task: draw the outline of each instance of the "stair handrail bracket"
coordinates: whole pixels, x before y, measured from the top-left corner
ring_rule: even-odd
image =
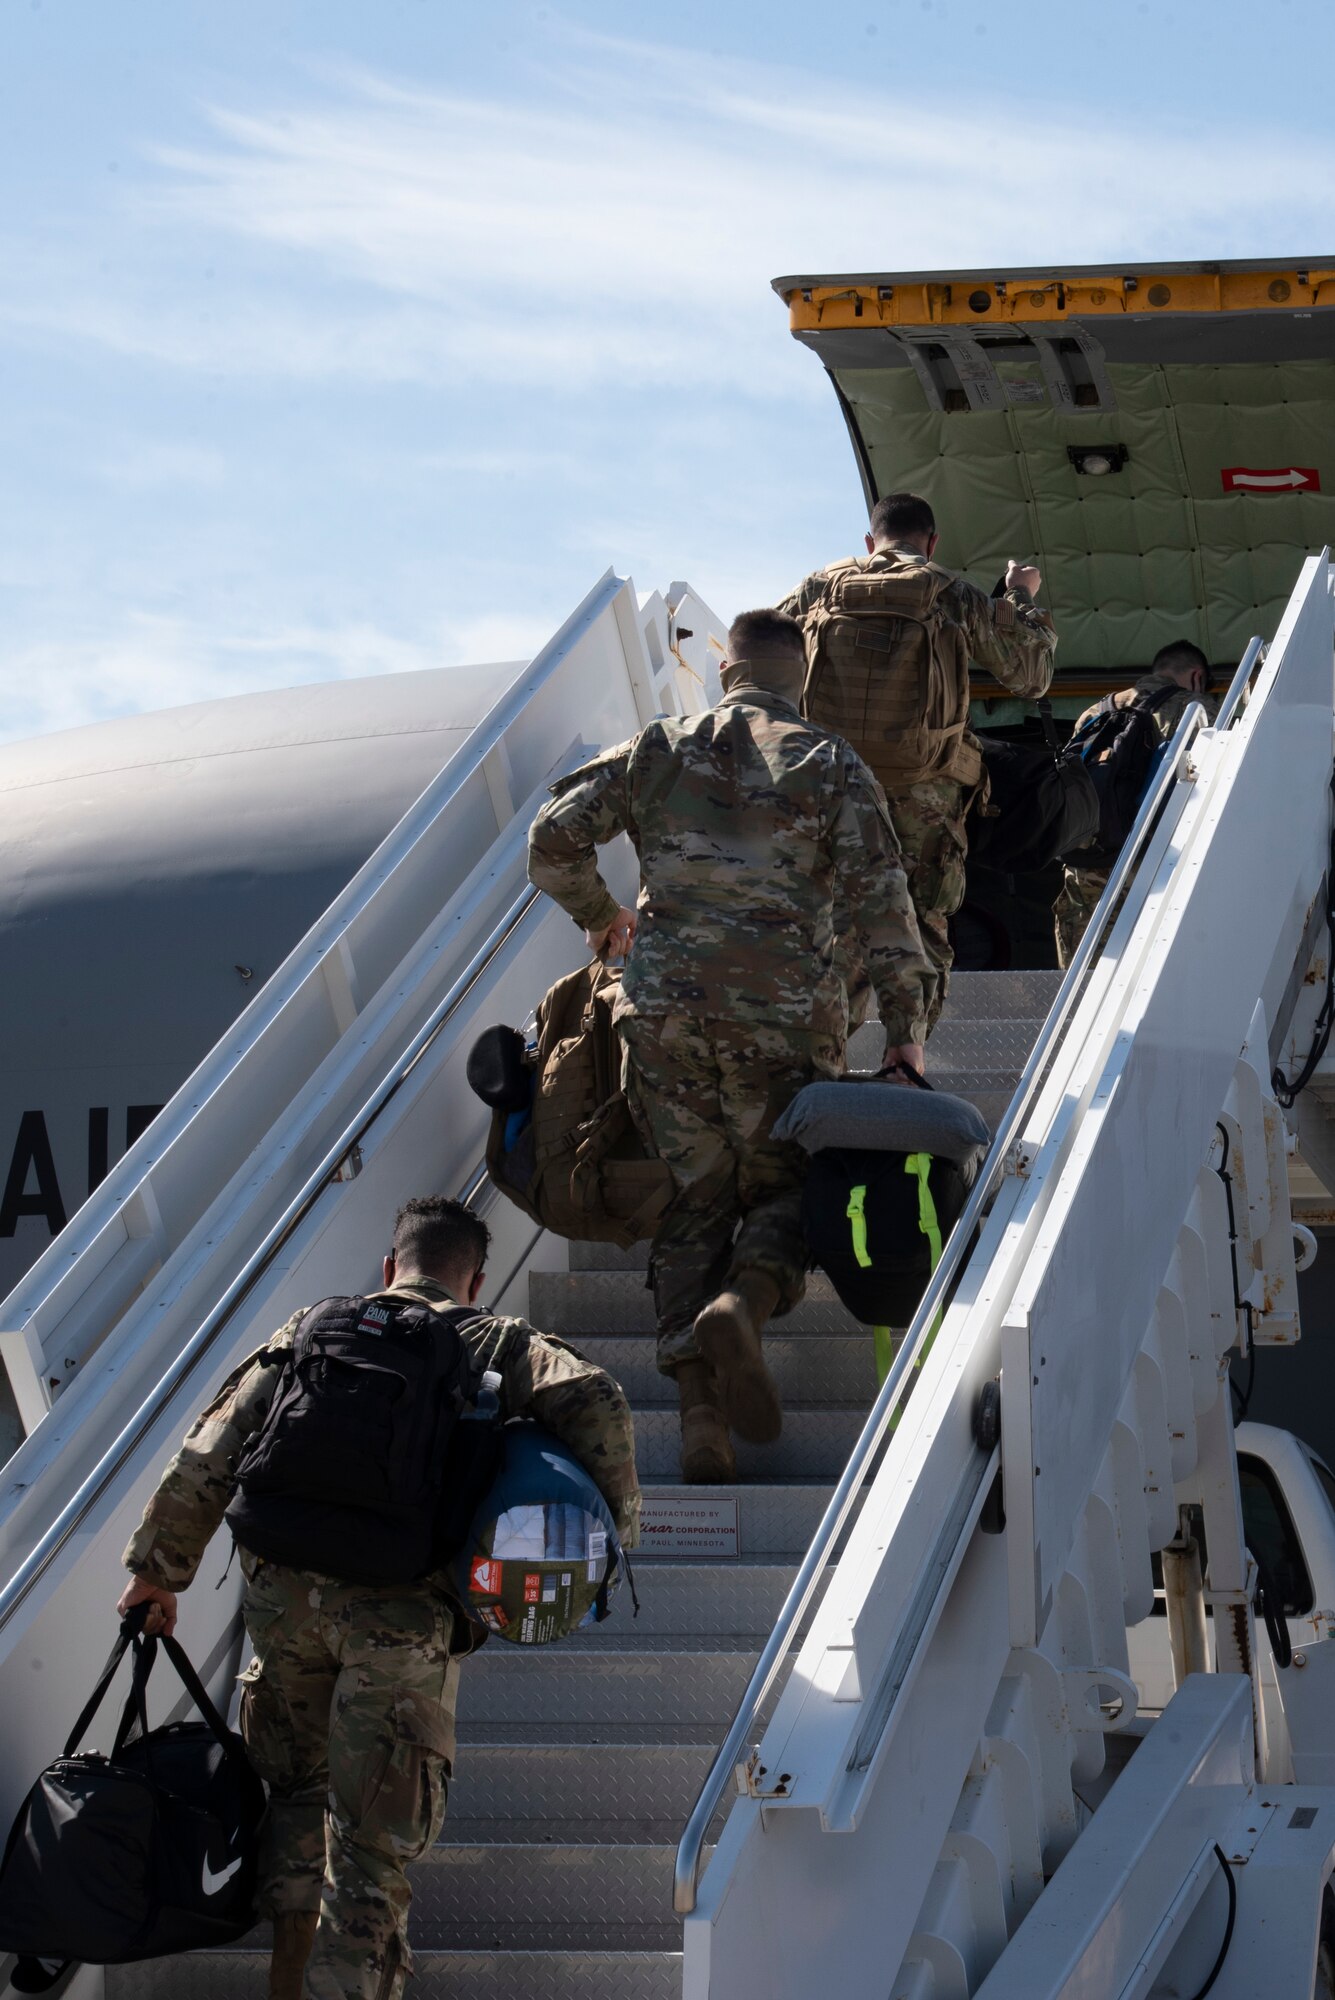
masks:
[[[1029,1862],[1030,1900],[1079,1832],[1071,1787],[1103,1768],[1105,1733],[1135,1720],[1125,1629],[1151,1610],[1150,1555],[1176,1533],[1175,1487],[1204,1495],[1213,1582],[1237,1616],[1219,1620],[1219,1666],[1250,1677],[1258,1769],[1268,1768],[1256,1638],[1237,1492],[1225,1358],[1237,1337],[1215,1127],[1228,1104],[1257,1097],[1256,1050],[1280,1019],[1328,863],[1335,682],[1328,558],[1309,558],[1264,665],[1254,643],[1235,678],[1230,727],[1209,730],[1198,706],[1186,715],[1050,1016],[986,1168],[813,1544],[679,1847],[674,1902],[686,1918],[686,2000],[720,2000],[745,1978],[780,1997],[807,1993],[837,1935],[840,1966],[892,1978],[912,1946],[932,1965],[930,1897],[949,1898],[940,1870],[979,1851],[968,1815],[1024,1739],[1044,1854]],[[759,1716],[897,1407],[900,1416],[758,1750],[750,1752]],[[1002,1533],[992,1505],[997,1456],[974,1436],[978,1394],[1000,1379]],[[696,1896],[700,1846],[734,1767],[749,1773]],[[908,1402],[903,1396],[943,1294],[955,1290]],[[986,1196],[992,1201],[967,1262],[962,1253]],[[983,1972],[1005,1946],[1004,1929],[978,1961]],[[1014,1854],[998,1879],[1018,1880]]]

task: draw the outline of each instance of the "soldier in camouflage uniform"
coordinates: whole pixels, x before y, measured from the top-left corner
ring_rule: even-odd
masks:
[[[591,948],[631,946],[616,1009],[630,1109],[646,1145],[671,1166],[678,1192],[663,1216],[650,1253],[661,1371],[676,1377],[682,1406],[684,1476],[701,1481],[736,1478],[724,1413],[739,1435],[763,1443],[778,1434],[782,1415],[761,1353],[760,1328],[772,1311],[787,1311],[803,1297],[806,1257],[800,1222],[802,1152],[769,1139],[773,1121],[805,1082],[841,1072],[846,1028],[843,987],[835,961],[835,902],[846,910],[886,1023],[888,1064],[902,1057],[918,1067],[936,980],[922,950],[881,788],[846,742],[801,720],[797,708],[804,668],[801,633],[792,620],[767,610],[745,614],[732,625],[719,707],[685,719],[663,719],[561,782],[531,828],[529,876],[585,928]],[[597,871],[596,846],[627,831],[641,858],[639,912],[620,908]]]
[[[1139,698],[1166,696],[1154,709],[1154,725],[1164,743],[1172,737],[1189,703],[1202,699],[1212,720],[1218,704],[1206,694],[1210,670],[1204,653],[1191,642],[1177,641],[1161,649],[1151,664],[1151,670],[1131,687],[1120,691],[1111,698],[1116,707],[1126,707]],[[1105,889],[1112,869],[1108,866],[1082,868],[1065,865],[1063,885],[1053,906],[1058,964],[1064,970],[1069,966]],[[1100,705],[1095,703],[1082,714],[1075,726],[1077,730],[1095,715]]]
[[[410,1972],[407,1865],[431,1847],[442,1825],[455,1745],[454,1720],[460,1656],[472,1648],[470,1628],[440,1573],[409,1586],[374,1587],[262,1560],[242,1548],[245,1620],[256,1654],[242,1680],[241,1726],[252,1763],[270,1789],[260,1908],[275,1920],[270,2000],[398,2000]],[[123,1559],[132,1576],[118,1609],[150,1601],[148,1631],[173,1629],[178,1591],[188,1586],[235,1490],[237,1463],[265,1421],[303,1313],[298,1313],[230,1376],[197,1419],[153,1494]],[[578,1456],[601,1488],[627,1546],[637,1541],[640,1503],[631,1415],[619,1385],[572,1349],[517,1320],[480,1314],[461,1330],[478,1369],[498,1372],[502,1415],[537,1417]],[[456,1201],[427,1196],[401,1209],[383,1275],[388,1291],[440,1310],[476,1300],[489,1238],[482,1222]]]
[[[931,508],[916,495],[893,494],[875,503],[864,557],[846,559],[808,577],[780,606],[804,626],[809,666],[803,713],[847,738],[883,784],[923,942],[939,976],[928,1030],[944,1005],[953,956],[947,928],[965,893],[966,816],[985,779],[980,747],[968,728],[970,659],[985,667],[1018,696],[1038,697],[1051,680],[1055,639],[1048,616],[1031,602],[1041,580],[1037,568],[1009,564],[1004,595],[994,599],[931,560],[938,538]],[[850,943],[850,1005],[858,1018],[860,978]]]

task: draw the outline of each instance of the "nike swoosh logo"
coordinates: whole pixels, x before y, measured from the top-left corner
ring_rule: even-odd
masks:
[[[242,1866],[241,1857],[237,1856],[222,1872],[215,1873],[206,1857],[204,1865],[202,1879],[203,1894],[207,1897],[216,1894]]]

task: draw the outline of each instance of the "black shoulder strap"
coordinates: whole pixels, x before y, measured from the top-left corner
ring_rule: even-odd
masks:
[[[147,1685],[156,1660],[157,1648],[161,1645],[194,1705],[220,1746],[230,1755],[238,1754],[237,1740],[222,1719],[184,1650],[175,1638],[164,1635],[157,1637],[136,1637],[131,1690],[111,1753],[113,1762],[130,1740],[136,1722],[141,1738],[149,1738],[145,1697]]]
[[[194,1704],[215,1737],[226,1750],[235,1750],[236,1740],[217,1710],[184,1650],[174,1637],[164,1636],[161,1643],[177,1674]]]
[[[906,1063],[900,1062],[893,1066],[893,1071],[880,1073],[873,1081],[892,1082],[894,1074],[898,1074],[903,1080],[922,1090],[932,1091],[934,1087],[925,1076]]]
[[[66,1759],[73,1756],[99,1707],[131,1642],[141,1634],[150,1607],[147,1601],[135,1607],[123,1617],[117,1639],[99,1675],[95,1686],[71,1730],[62,1754]]]
[[[619,1568],[626,1578],[633,1606],[633,1616],[638,1618],[640,1609],[632,1568],[620,1539],[614,1534],[610,1534],[608,1551],[603,1579],[594,1600],[595,1622],[602,1623],[610,1614],[610,1597],[612,1584]]]
[[[1046,745],[1055,761],[1060,758],[1060,746],[1057,738],[1051,702],[1047,696],[1039,697],[1035,704],[1039,716]]]

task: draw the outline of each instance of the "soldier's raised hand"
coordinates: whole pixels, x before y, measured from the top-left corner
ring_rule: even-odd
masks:
[[[1022,564],[1011,559],[1008,563],[1005,579],[1005,587],[1009,589],[1019,587],[1026,589],[1032,598],[1036,595],[1041,585],[1041,573],[1037,566]]]

